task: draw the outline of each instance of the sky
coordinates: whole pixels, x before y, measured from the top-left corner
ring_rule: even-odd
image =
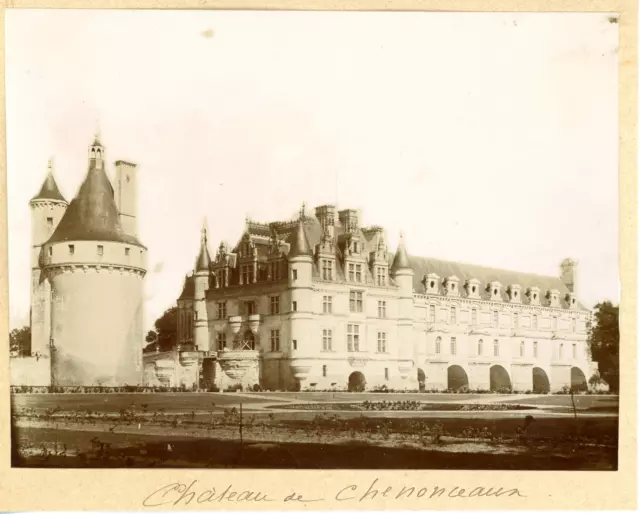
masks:
[[[116,159],[139,163],[139,235],[148,248],[149,271],[145,279],[146,327],[174,303],[196,258],[203,219],[207,222],[212,256],[221,240],[236,244],[247,217],[259,221],[292,219],[304,200],[310,209],[325,203],[361,210],[364,224],[384,225],[392,252],[402,232],[410,254],[555,276],[564,257],[579,260],[578,298],[589,307],[603,300],[619,301],[618,248],[618,25],[601,13],[578,14],[186,11],[6,10],[6,60],[10,321],[12,328],[28,324],[29,296],[30,198],[39,190],[51,157],[61,192],[71,201],[87,172],[87,149],[98,126],[112,177]]]

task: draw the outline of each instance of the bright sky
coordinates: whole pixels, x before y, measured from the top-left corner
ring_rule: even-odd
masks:
[[[617,106],[618,26],[604,14],[354,13],[170,11],[12,10],[6,11],[6,53],[10,310],[12,328],[28,322],[30,220],[29,199],[39,190],[50,156],[54,157],[57,182],[70,201],[87,172],[87,151],[98,122],[112,173],[117,158],[140,163],[140,237],[149,250],[149,272],[146,279],[146,326],[174,302],[196,256],[203,217],[207,217],[211,254],[222,238],[235,245],[247,216],[262,221],[293,217],[304,199],[311,208],[326,202],[361,209],[365,223],[385,226],[393,251],[402,230],[410,253],[555,276],[564,257],[579,259],[579,298],[589,306],[606,299],[618,302]]]

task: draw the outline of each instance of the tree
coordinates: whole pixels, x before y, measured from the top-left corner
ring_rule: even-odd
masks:
[[[611,302],[607,301],[595,305],[594,320],[589,332],[589,346],[591,353],[592,359],[598,363],[598,369],[602,378],[608,383],[612,391],[619,391],[619,306],[614,306]]]
[[[20,356],[31,355],[31,330],[30,326],[25,326],[21,328],[12,330],[10,333],[10,353]]]
[[[145,339],[149,344],[145,347],[145,351],[155,351],[158,344],[160,351],[170,351],[176,346],[177,340],[177,330],[178,308],[174,306],[166,310],[155,322],[155,330],[150,330]]]

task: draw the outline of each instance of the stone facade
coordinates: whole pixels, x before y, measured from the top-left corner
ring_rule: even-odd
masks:
[[[135,202],[136,166],[122,161],[116,162],[117,195],[106,173],[105,151],[97,137],[89,148],[88,172],[75,198],[69,204],[62,196],[55,181],[51,162],[41,191],[30,202],[32,214],[32,254],[31,307],[32,357],[12,358],[12,385],[103,386],[142,385],[143,311],[143,279],[146,273],[146,248],[138,241]]]
[[[388,254],[384,230],[379,227],[361,228],[357,211],[349,209],[337,212],[334,206],[320,206],[312,217],[303,212],[298,221],[263,224],[248,221],[238,244],[232,249],[222,242],[211,260],[205,230],[194,272],[187,277],[179,300],[178,335],[180,345],[192,347],[200,353],[201,382],[221,388],[234,383],[271,390],[372,389],[376,388],[437,390],[458,389],[555,391],[567,386],[583,387],[598,367],[589,358],[586,335],[591,313],[580,305],[576,296],[577,262],[567,259],[562,263],[559,277],[548,277],[409,256],[402,241],[395,255]]]

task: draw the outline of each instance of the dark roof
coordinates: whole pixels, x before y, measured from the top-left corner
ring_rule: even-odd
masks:
[[[191,298],[195,297],[195,284],[193,276],[186,276],[185,279],[182,292],[179,298],[179,300]]]
[[[394,257],[393,262],[391,267],[391,271],[395,271],[401,269],[410,269],[411,267],[407,253],[402,236],[399,243],[398,249]]]
[[[208,271],[211,263],[211,259],[207,245],[206,231],[204,229],[203,232],[199,254],[197,258],[195,267],[195,271]]]
[[[102,161],[91,159],[87,175],[76,196],[71,202],[49,241],[50,242],[91,240],[120,242],[143,246],[135,236],[125,234],[120,224],[119,215],[115,202],[113,187],[104,170]]]
[[[30,201],[41,200],[53,200],[67,202],[63,195],[60,192],[54,177],[52,171],[51,167],[49,167],[47,174],[39,192]]]
[[[540,291],[540,305],[549,307],[549,302],[545,297],[547,290],[557,290],[560,294],[560,306],[568,307],[564,296],[570,291],[562,281],[560,277],[546,276],[514,271],[498,269],[430,258],[410,256],[409,261],[411,267],[414,271],[414,290],[419,293],[425,290],[423,280],[426,275],[433,273],[439,275],[439,294],[444,294],[442,282],[447,277],[456,276],[460,281],[460,290],[463,297],[467,295],[463,287],[467,280],[476,279],[480,282],[480,298],[484,300],[490,300],[490,293],[485,290],[486,285],[493,281],[498,281],[502,286],[502,297],[505,302],[509,301],[507,286],[517,284],[521,286],[521,299],[524,304],[529,304],[529,300],[525,293],[529,287],[538,287]]]
[[[301,219],[298,223],[296,230],[292,231],[288,239],[289,247],[288,257],[290,258],[304,255],[312,257],[313,253],[307,237],[303,220]]]

